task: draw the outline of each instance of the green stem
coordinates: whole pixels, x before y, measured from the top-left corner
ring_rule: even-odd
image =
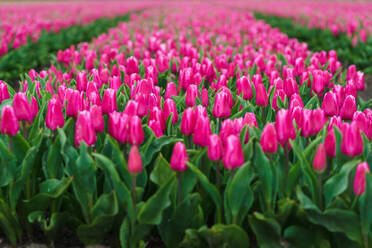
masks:
[[[136,217],[136,176],[133,176],[132,179],[132,199],[133,203],[134,213],[135,219]]]
[[[216,169],[215,167],[216,171],[216,181],[218,192],[220,191],[221,177],[219,162],[216,163]]]
[[[13,137],[11,136],[9,136],[9,149],[12,154],[13,152]]]
[[[181,202],[182,198],[182,177],[181,172],[177,171],[178,186],[177,193],[177,204],[178,206]]]
[[[266,120],[265,111],[265,107],[260,108],[262,109],[262,118],[263,128],[265,125]]]
[[[233,168],[231,171],[231,178],[234,179],[235,174],[236,170]]]
[[[318,197],[320,209],[323,209],[323,204],[322,189],[322,174],[320,173],[318,173],[317,177],[318,181],[319,193]]]

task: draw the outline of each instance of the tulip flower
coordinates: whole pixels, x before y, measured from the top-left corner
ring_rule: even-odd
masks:
[[[173,114],[172,124],[176,124],[178,120],[178,115],[176,106],[174,100],[169,98],[165,100],[163,108],[163,116],[165,122],[171,113],[172,114]]]
[[[322,108],[326,116],[331,116],[338,115],[338,108],[337,99],[335,93],[331,92],[327,92],[324,97],[322,105]]]
[[[180,127],[181,131],[184,135],[189,136],[193,134],[196,120],[196,118],[194,110],[190,107],[186,109],[185,110],[183,114]]]
[[[138,116],[132,116],[129,121],[129,143],[133,145],[141,145],[144,141],[144,132],[142,127],[141,120]]]
[[[66,116],[71,116],[75,117],[78,115],[79,109],[80,94],[79,91],[68,88],[66,91],[66,98],[67,102],[66,111]]]
[[[149,117],[149,121],[154,120],[159,121],[161,125],[161,129],[164,130],[165,130],[165,119],[164,121],[162,110],[161,112],[160,108],[156,107],[152,107],[150,110]]]
[[[188,160],[188,158],[185,145],[181,142],[176,142],[174,146],[170,164],[171,165],[171,169],[177,171],[182,172],[186,170],[187,169],[187,165],[186,163]]]
[[[345,100],[341,108],[340,115],[343,120],[351,120],[353,116],[356,111],[356,104],[355,97],[351,95],[348,95],[345,99]]]
[[[92,105],[91,107],[90,105],[90,110],[93,127],[96,132],[103,132],[105,127],[105,125],[104,121],[101,107],[96,105]]]
[[[356,122],[357,126],[364,132],[367,137],[368,137],[369,131],[369,125],[371,125],[369,120],[368,120],[366,115],[362,112],[360,111],[356,111],[353,116],[352,122]]]
[[[38,103],[35,97],[33,95],[31,98],[31,110],[32,118],[35,118],[37,116],[39,109]]]
[[[335,136],[333,128],[329,130],[325,138],[324,142],[324,146],[326,153],[327,156],[332,158],[336,156],[336,143]]]
[[[31,108],[31,104],[29,102],[27,97],[25,93],[24,93],[18,92],[20,93],[16,93],[13,98],[13,108],[18,121],[22,121],[23,120],[29,122],[31,122],[33,119]]]
[[[130,116],[132,116],[137,115],[138,111],[138,102],[131,100],[130,99],[127,103],[127,104],[124,110],[124,113]]]
[[[303,125],[304,120],[303,113],[303,109],[300,107],[299,106],[295,107],[292,111],[292,117],[295,121],[298,129],[301,129]]]
[[[242,166],[244,163],[244,158],[242,146],[240,142],[240,140],[238,136],[234,135],[230,135],[226,140],[226,144],[224,150],[223,158],[223,162],[226,168],[229,170]]]
[[[13,136],[18,133],[19,129],[20,129],[16,116],[15,112],[12,106],[6,105],[2,107],[1,118],[1,133],[4,135],[8,135],[6,134]]]
[[[365,192],[366,184],[366,174],[370,172],[370,170],[367,162],[363,162],[359,164],[358,165],[356,171],[355,177],[354,179],[353,188],[355,195],[360,196]]]
[[[5,100],[10,98],[9,92],[6,84],[4,83],[0,83],[0,103]]]
[[[126,62],[126,71],[128,75],[131,75],[133,73],[138,73],[139,71],[138,62],[136,58],[132,56],[128,58]]]
[[[154,133],[157,138],[163,136],[163,132],[162,130],[160,121],[156,120],[150,120],[148,126],[152,129]]]
[[[263,130],[261,135],[260,142],[262,149],[265,153],[276,153],[278,147],[278,143],[276,131],[275,127],[273,123],[269,123],[267,124],[266,124]]]
[[[360,132],[360,130],[356,122],[352,122],[351,124],[347,123],[343,123],[343,125],[341,129],[342,133],[341,150],[342,153],[348,156],[354,157],[355,156],[361,155],[363,151],[363,141],[362,136]]]
[[[133,145],[130,150],[129,154],[128,165],[128,171],[132,174],[137,174],[142,172],[142,160],[141,155],[136,145]]]
[[[64,126],[64,118],[62,110],[62,107],[60,102],[56,95],[55,96],[54,95],[50,101],[49,100],[47,111],[45,122],[47,127],[52,130],[56,130],[59,126],[60,128]]]
[[[208,145],[209,141],[208,140],[209,136],[211,133],[210,122],[208,118],[209,117],[199,116],[196,122],[194,130],[193,141],[194,144],[197,145],[204,147]]]
[[[191,107],[195,106],[196,102],[196,99],[198,96],[199,95],[198,88],[196,85],[192,84],[190,84],[187,88],[185,96],[185,103],[186,107]]]
[[[112,112],[117,110],[117,106],[116,93],[114,89],[106,89],[104,92],[104,93],[101,105],[102,105],[102,109],[103,113],[108,114],[109,114]]]
[[[327,160],[326,155],[326,151],[323,143],[319,144],[315,155],[313,161],[313,167],[314,171],[321,173],[325,170]]]
[[[130,116],[124,113],[120,113],[115,111],[109,114],[109,123],[108,130],[109,134],[119,142],[124,143],[128,142],[129,136],[129,126]]]
[[[97,138],[93,125],[91,116],[91,112],[85,110],[80,112],[77,118],[75,132],[75,144],[78,148],[82,142],[80,141],[84,141],[88,146],[91,146],[95,144]]]
[[[346,96],[345,95],[345,90],[343,86],[341,85],[334,85],[333,92],[335,93],[337,101],[338,106],[341,107],[344,102]]]
[[[259,106],[264,107],[268,105],[268,96],[265,87],[263,83],[259,83],[261,84],[256,85],[256,105]]]
[[[277,112],[277,113],[275,125],[276,129],[277,137],[280,144],[284,147],[285,144],[288,143],[289,139],[295,139],[296,137],[296,131],[294,127],[291,115],[289,111],[289,110],[282,109]]]
[[[250,81],[248,77],[242,76],[244,77],[238,78],[236,82],[237,94],[240,95],[242,94],[242,96],[244,100],[248,100],[252,99],[253,95],[252,91],[252,87]]]
[[[213,161],[217,161],[222,159],[223,151],[223,147],[222,142],[220,138],[217,134],[213,134],[209,136],[208,153],[208,158]]]
[[[244,125],[249,125],[251,127],[256,126],[254,127],[258,127],[258,126],[255,114],[250,112],[247,112],[244,116],[243,121]]]
[[[201,99],[202,105],[206,107],[209,106],[209,99],[208,90],[205,88],[203,88],[201,94]]]
[[[178,95],[176,85],[172,82],[167,84],[164,98],[165,99],[171,98],[172,96],[176,96]]]
[[[228,94],[222,91],[221,91],[217,93],[215,97],[215,101],[213,107],[213,112],[212,110],[213,115],[217,118],[226,118],[230,116],[231,114],[231,108],[229,102],[229,98]]]

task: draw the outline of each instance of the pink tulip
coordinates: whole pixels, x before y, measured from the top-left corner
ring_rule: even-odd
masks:
[[[144,132],[142,127],[141,120],[139,117],[134,115],[134,116],[131,117],[129,121],[129,143],[133,145],[141,145],[144,141]]]
[[[34,119],[33,118],[31,109],[31,105],[29,102],[27,97],[25,93],[18,92],[20,93],[16,93],[13,98],[13,108],[16,116],[19,121],[23,121],[22,120],[30,122]]]
[[[351,124],[347,123],[343,123],[343,125],[341,129],[342,133],[341,150],[341,152],[348,156],[354,157],[355,156],[361,155],[363,151],[363,141],[362,136],[356,122],[352,122]]]
[[[327,156],[332,158],[336,156],[336,143],[335,136],[333,128],[329,130],[325,138],[324,142],[324,146],[326,153]]]
[[[66,91],[66,99],[67,103],[66,110],[66,116],[71,116],[75,117],[78,115],[79,109],[80,94],[79,91],[68,88]]]
[[[56,95],[55,94],[49,102],[45,121],[47,127],[52,130],[56,130],[59,126],[61,129],[64,125],[64,118],[61,104]]]
[[[259,83],[261,84],[256,85],[256,105],[264,107],[268,105],[268,96],[265,87],[263,83]]]
[[[129,153],[128,166],[128,170],[131,174],[135,174],[143,172],[142,171],[142,160],[141,155],[136,145],[132,145]]]
[[[221,91],[217,93],[215,97],[215,101],[213,107],[213,115],[217,118],[226,118],[230,116],[231,114],[231,108],[229,102],[229,98],[228,94],[222,91]]]
[[[96,132],[100,132],[99,133],[104,131],[105,125],[104,121],[101,107],[96,105],[92,105],[91,107],[90,105],[90,110],[92,122],[93,127]]]
[[[194,110],[190,107],[186,109],[185,110],[183,114],[180,127],[181,131],[184,135],[189,136],[193,134],[196,120],[196,118]]]
[[[102,101],[102,109],[103,113],[108,114],[109,114],[112,112],[117,110],[117,106],[116,93],[114,89],[106,89],[104,92],[104,93]]]
[[[209,99],[208,90],[205,88],[203,88],[201,94],[201,99],[202,105],[206,107],[209,106]]]
[[[322,108],[326,116],[331,116],[338,115],[338,108],[337,99],[335,93],[331,92],[327,92],[324,97],[322,105]]]
[[[345,100],[341,108],[340,115],[343,120],[351,120],[353,116],[356,111],[356,102],[354,96],[350,95],[348,95],[345,99]]]
[[[287,142],[288,144],[289,139],[295,139],[296,137],[296,131],[294,127],[291,115],[289,111],[284,109],[280,109],[277,113],[275,125],[277,134],[277,137],[279,142],[283,147]]]
[[[176,96],[178,95],[176,85],[172,82],[167,84],[164,98],[167,99],[173,97],[171,96]]]
[[[186,107],[191,107],[195,106],[196,102],[196,99],[198,96],[199,95],[198,88],[196,85],[192,84],[190,84],[187,88],[185,96],[185,103]]]
[[[238,137],[238,136],[234,135],[230,135],[226,140],[226,144],[224,150],[223,158],[223,162],[226,168],[229,170],[242,166],[244,163],[244,158],[242,146]]]
[[[162,130],[160,121],[156,120],[150,120],[148,126],[152,129],[154,133],[157,138],[163,136],[163,132]]]
[[[270,123],[266,124],[263,130],[261,135],[260,142],[262,148],[265,153],[276,153],[278,147],[278,143],[276,131],[275,126],[272,124],[274,123]]]
[[[370,170],[367,162],[363,162],[359,164],[358,163],[354,180],[353,188],[355,195],[360,196],[365,192],[366,184],[366,174],[370,172]]]
[[[93,125],[91,116],[91,112],[85,110],[80,112],[77,118],[75,132],[75,144],[78,148],[83,140],[88,146],[91,146],[95,144],[97,138]]]
[[[315,155],[313,161],[313,167],[314,171],[321,173],[325,170],[326,166],[327,159],[326,156],[326,151],[324,146],[321,142],[321,144],[319,144]]]
[[[217,161],[222,159],[223,151],[223,147],[222,142],[220,138],[217,134],[213,134],[209,136],[208,153],[208,158],[213,161]]]
[[[188,160],[188,158],[185,146],[182,142],[176,142],[174,148],[173,147],[173,152],[171,158],[171,163],[170,161],[171,169],[173,170],[182,172],[186,170],[187,169],[187,165],[186,163]]]
[[[128,142],[129,138],[129,124],[130,118],[127,114],[121,113],[115,111],[109,114],[109,123],[108,130],[109,134],[119,142],[124,143]]]
[[[19,129],[20,129],[13,107],[9,106],[10,105],[6,105],[2,107],[1,118],[1,131],[3,135],[7,135],[6,134],[13,136],[18,133]]]
[[[197,120],[196,121],[194,130],[193,141],[194,144],[197,145],[204,147],[208,145],[209,141],[208,139],[210,134],[211,134],[210,122],[208,118],[209,117],[199,116]]]
[[[163,108],[163,117],[165,122],[170,115],[171,114],[173,114],[172,123],[172,124],[176,124],[178,120],[178,115],[176,106],[174,100],[169,98],[165,100]]]

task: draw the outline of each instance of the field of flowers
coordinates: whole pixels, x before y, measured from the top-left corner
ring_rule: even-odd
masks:
[[[358,94],[366,89],[365,73],[354,64],[344,63],[335,50],[312,51],[305,42],[290,38],[279,29],[255,18],[252,5],[245,3],[190,3],[168,4],[115,2],[120,6],[113,15],[129,15],[127,22],[119,22],[116,27],[104,23],[91,24],[104,26],[109,30],[92,39],[61,49],[48,59],[48,64],[22,72],[17,81],[0,80],[0,236],[15,246],[31,242],[45,243],[53,247],[78,247],[86,245],[102,244],[113,247],[214,247],[348,247],[372,247],[372,175],[369,170],[372,163],[372,99],[361,99]],[[63,14],[77,19],[60,18],[46,8],[36,20],[52,20],[51,25],[32,27],[39,31],[83,23],[105,16],[96,5],[78,12],[80,4],[65,10],[61,4],[52,4],[50,10],[64,9]],[[35,48],[46,46],[35,40]],[[51,39],[59,38],[60,32],[55,32]],[[333,20],[330,12],[325,12],[329,20]]]

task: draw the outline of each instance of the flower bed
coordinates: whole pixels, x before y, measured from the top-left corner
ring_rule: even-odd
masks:
[[[372,178],[369,167],[371,163],[372,116],[371,101],[363,101],[357,94],[364,89],[364,74],[354,66],[343,69],[335,51],[310,52],[306,44],[290,38],[244,11],[203,4],[187,4],[155,8],[131,15],[130,23],[122,23],[88,43],[83,43],[57,52],[55,64],[45,71],[31,70],[25,77],[17,94],[5,81],[0,84],[1,105],[0,168],[1,181],[0,224],[9,241],[16,244],[40,228],[48,241],[53,244],[62,228],[69,228],[85,244],[97,244],[112,235],[122,247],[144,247],[151,242],[151,237],[159,237],[165,247],[279,247],[283,246],[304,247],[368,247],[372,243],[371,230]]]

